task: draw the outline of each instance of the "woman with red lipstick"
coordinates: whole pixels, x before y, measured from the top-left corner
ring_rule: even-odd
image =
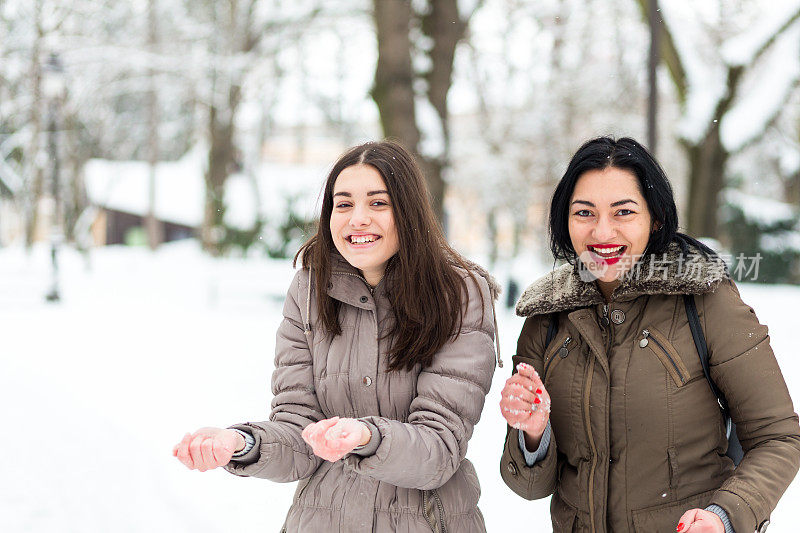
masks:
[[[551,515],[554,532],[635,532],[748,533],[765,530],[769,515],[800,466],[800,428],[785,384],[769,344],[767,330],[742,300],[721,259],[702,243],[678,232],[677,212],[671,187],[662,169],[645,148],[632,139],[600,138],[587,142],[574,155],[552,198],[549,225],[553,257],[567,262],[531,285],[518,300],[517,314],[526,317],[514,359],[517,372],[506,382],[499,407],[509,425],[500,470],[506,484],[527,500],[551,496]],[[725,453],[729,445],[724,416],[709,383],[713,382],[726,401],[745,455],[738,467]],[[698,350],[707,353],[709,376],[705,374]]]
[[[277,337],[270,420],[236,425],[229,429],[205,428],[184,437],[173,453],[188,468],[204,471],[221,466],[235,475],[258,477],[280,482],[299,481],[283,532],[485,532],[484,520],[477,506],[480,489],[474,468],[465,456],[474,425],[478,422],[495,367],[493,304],[498,286],[484,270],[466,261],[447,244],[433,214],[423,176],[410,153],[397,143],[386,141],[353,147],[335,163],[326,181],[317,233],[298,251],[302,264],[289,289]]]

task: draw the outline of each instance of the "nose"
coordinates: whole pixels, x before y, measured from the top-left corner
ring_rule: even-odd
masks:
[[[355,228],[364,227],[369,225],[371,221],[369,214],[369,210],[365,206],[355,205],[351,213],[350,221],[349,222],[350,226]]]
[[[593,238],[599,243],[611,241],[616,235],[616,230],[611,220],[605,216],[599,216],[592,232]]]

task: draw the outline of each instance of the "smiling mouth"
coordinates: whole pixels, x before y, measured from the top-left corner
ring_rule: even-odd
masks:
[[[353,245],[362,245],[371,244],[375,242],[381,238],[381,236],[372,234],[364,235],[354,235],[347,236],[346,240]]]
[[[621,257],[625,252],[628,246],[620,245],[595,245],[593,246],[586,246],[590,251],[602,259],[613,259]]]

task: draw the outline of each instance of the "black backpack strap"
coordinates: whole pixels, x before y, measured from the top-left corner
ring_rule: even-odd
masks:
[[[708,351],[705,338],[700,321],[693,294],[684,294],[683,297],[689,324],[705,377],[715,397],[716,397],[724,416],[729,417],[728,405],[723,395],[713,381],[710,375]]]
[[[555,337],[557,333],[558,329],[558,313],[555,312],[550,314],[548,327],[546,339],[545,344],[545,348],[547,348]]]
[[[737,435],[736,425],[731,419],[728,405],[721,391],[717,388],[710,375],[708,350],[693,295],[683,295],[687,315],[691,331],[701,362],[704,374],[711,389],[718,402],[727,425],[728,447],[726,454],[733,462],[736,467],[743,460],[744,451]]]

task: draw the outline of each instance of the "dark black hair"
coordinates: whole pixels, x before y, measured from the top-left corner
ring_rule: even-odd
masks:
[[[651,233],[645,253],[664,254],[671,242],[676,242],[684,254],[688,253],[688,244],[697,248],[701,254],[716,256],[715,252],[695,239],[678,231],[678,216],[672,188],[663,169],[646,148],[632,138],[624,137],[617,140],[610,137],[598,137],[584,143],[573,156],[552,197],[549,220],[550,247],[555,259],[562,259],[574,264],[577,257],[569,235],[568,224],[571,198],[578,180],[586,171],[601,170],[612,167],[629,171],[636,176],[641,193],[645,199],[656,230]]]

